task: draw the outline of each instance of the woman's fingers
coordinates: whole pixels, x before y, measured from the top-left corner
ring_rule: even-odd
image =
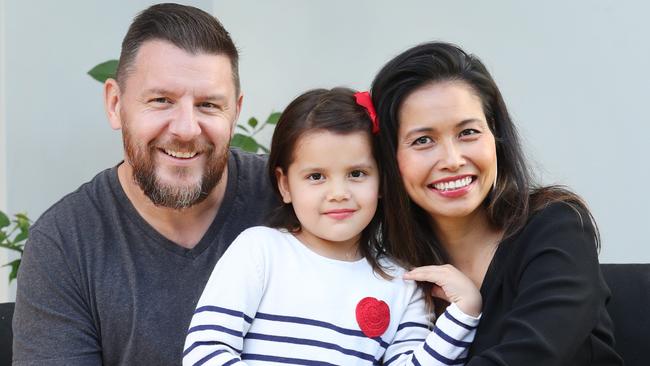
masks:
[[[456,304],[464,313],[475,316],[480,313],[482,302],[481,294],[475,284],[463,273],[451,265],[448,264],[444,265],[435,265],[419,267],[413,269],[403,275],[403,279],[429,282],[434,284],[431,295]]]
[[[452,267],[447,265],[433,265],[420,267],[415,268],[408,272],[403,275],[403,278],[409,280],[422,281],[426,281],[439,284],[440,281],[444,280],[445,275],[449,274],[450,269],[447,267]]]
[[[451,302],[449,298],[446,294],[444,290],[439,286],[434,284],[431,290],[431,295],[434,297],[442,299],[448,302]]]

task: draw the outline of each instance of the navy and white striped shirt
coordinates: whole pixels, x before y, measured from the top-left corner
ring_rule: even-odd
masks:
[[[467,350],[473,339],[478,320],[465,314],[453,304],[432,326],[431,317],[426,310],[423,295],[414,282],[402,280],[403,269],[386,260],[382,263],[395,279],[389,281],[374,273],[369,263],[364,259],[354,262],[340,261],[324,257],[310,250],[291,234],[264,227],[256,227],[244,231],[233,243],[217,264],[199,301],[189,329],[184,348],[183,365],[266,365],[271,364],[324,365],[464,365]],[[387,303],[390,315],[387,329],[382,335],[372,338],[365,335],[357,321],[356,310],[359,301],[368,296]]]

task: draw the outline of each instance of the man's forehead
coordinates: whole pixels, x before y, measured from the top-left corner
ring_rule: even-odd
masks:
[[[222,54],[211,54],[202,52],[196,53],[190,53],[168,42],[159,40],[152,40],[144,43],[140,48],[128,76],[127,84],[136,83],[141,90],[165,90],[170,91],[182,89],[192,89],[194,93],[202,94],[227,95],[235,88],[231,63],[229,58]]]

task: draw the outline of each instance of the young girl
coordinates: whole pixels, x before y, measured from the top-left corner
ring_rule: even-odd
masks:
[[[436,292],[452,303],[432,328],[430,310],[431,297],[423,295],[414,281],[404,281],[405,270],[382,254],[381,239],[378,235],[381,215],[378,199],[380,169],[375,158],[372,134],[379,129],[368,93],[355,93],[348,89],[311,90],[292,102],[282,115],[274,133],[269,160],[269,175],[284,203],[275,214],[268,227],[254,227],[243,232],[232,244],[217,264],[199,301],[188,331],[183,358],[183,365],[257,365],[270,364],[319,365],[453,365],[464,364],[467,350],[473,339],[481,307],[481,295],[471,281],[451,266],[433,267],[439,275],[431,280],[437,285]]]

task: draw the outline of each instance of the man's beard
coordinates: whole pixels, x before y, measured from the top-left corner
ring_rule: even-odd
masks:
[[[175,209],[181,209],[188,208],[205,200],[222,178],[228,159],[229,152],[227,143],[218,152],[212,144],[200,143],[195,141],[187,143],[173,140],[168,143],[163,144],[164,148],[176,151],[197,151],[205,156],[205,163],[201,178],[198,182],[192,184],[174,185],[162,182],[156,173],[156,166],[154,158],[161,146],[154,141],[147,146],[138,145],[131,137],[128,127],[124,125],[123,134],[123,141],[128,161],[132,166],[134,180],[144,193],[155,205]],[[180,180],[192,172],[190,167],[173,167],[174,173]]]

